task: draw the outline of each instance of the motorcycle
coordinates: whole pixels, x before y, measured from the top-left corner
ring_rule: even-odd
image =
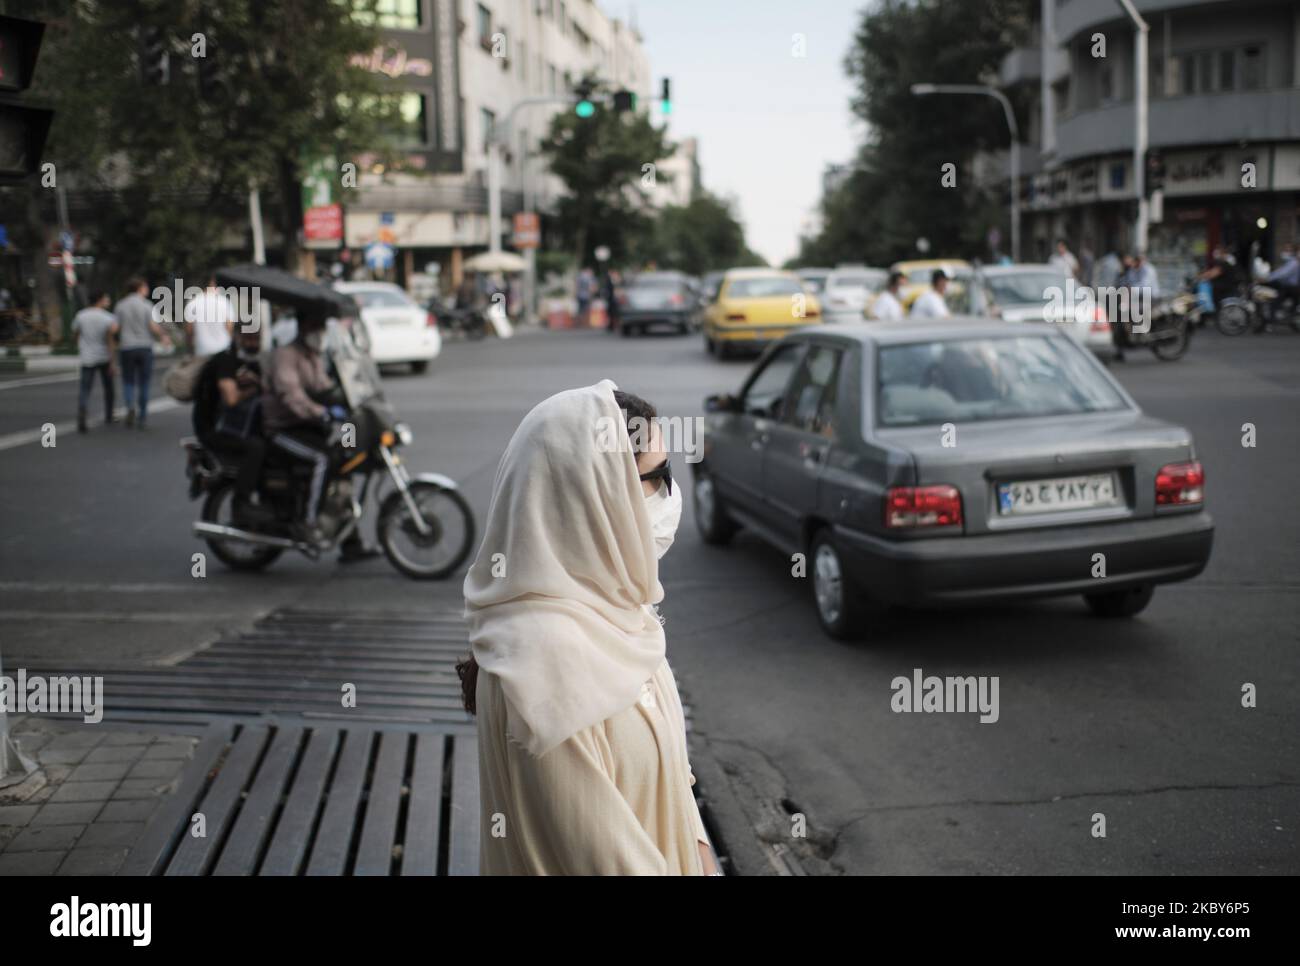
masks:
[[[1149,348],[1160,361],[1174,361],[1184,356],[1189,347],[1194,323],[1205,310],[1190,279],[1187,287],[1176,295],[1155,300],[1148,306],[1149,317],[1146,324],[1140,327],[1134,324],[1141,314],[1128,311],[1127,305],[1132,289],[1120,288],[1121,307],[1116,332],[1116,341],[1121,349]]]
[[[483,313],[472,307],[450,307],[436,297],[428,303],[427,309],[433,314],[445,331],[457,332],[474,341],[484,338],[487,332],[488,322]]]
[[[1261,282],[1254,282],[1249,287],[1244,297],[1225,298],[1219,308],[1216,323],[1220,333],[1229,336],[1237,336],[1249,331],[1261,333],[1274,324],[1289,324],[1293,330],[1300,332],[1300,304],[1290,296],[1283,297],[1278,289]]]
[[[366,496],[373,486],[392,485],[378,500],[377,537],[387,559],[401,574],[414,579],[442,579],[457,570],[471,553],[475,536],[474,514],[453,480],[438,473],[409,473],[397,451],[412,441],[411,429],[399,421],[382,393],[377,365],[355,342],[346,318],[329,322],[324,350],[338,383],[320,403],[345,407],[348,418],[334,425],[330,438],[330,473],[320,499],[317,522],[325,540],[309,543],[297,535],[308,493],[312,467],[269,446],[258,488],[262,511],[257,520],[243,517],[234,502],[237,465],[193,436],[182,439],[191,499],[204,499],[199,518],[191,529],[225,565],[240,571],[261,571],[290,549],[315,559],[343,544],[359,525]],[[285,282],[299,307],[307,297],[319,299],[333,311],[356,312],[350,298],[319,287],[311,297]],[[228,286],[230,278],[256,274],[263,293],[285,273],[258,267],[255,273],[226,270],[218,273],[218,282]],[[302,286],[312,284],[286,276]]]

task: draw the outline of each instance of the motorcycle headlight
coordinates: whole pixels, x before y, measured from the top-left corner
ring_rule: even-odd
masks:
[[[408,445],[412,442],[413,436],[409,426],[403,423],[395,424],[394,430],[401,445]]]

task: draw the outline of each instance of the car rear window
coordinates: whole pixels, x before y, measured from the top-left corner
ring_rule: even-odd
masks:
[[[361,308],[394,308],[409,307],[415,303],[403,293],[378,290],[365,290],[348,292]]]
[[[804,290],[797,279],[778,276],[732,279],[725,294],[729,298],[761,298],[802,294]]]
[[[1128,403],[1071,339],[1051,336],[1014,336],[933,341],[883,346],[878,350],[876,387],[877,425],[889,427],[1067,415],[1126,409]]]
[[[1063,299],[1067,283],[1064,273],[1036,272],[1020,274],[1004,274],[992,275],[987,278],[987,285],[997,303],[1001,305],[1036,305],[1045,303],[1052,298],[1053,290],[1058,294],[1054,297]]]
[[[632,289],[669,291],[682,289],[686,286],[684,280],[667,277],[657,278],[636,278],[629,284],[628,288]]]

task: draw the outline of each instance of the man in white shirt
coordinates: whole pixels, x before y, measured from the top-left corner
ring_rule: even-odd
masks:
[[[1056,246],[1056,251],[1049,260],[1049,264],[1061,270],[1068,276],[1077,280],[1079,276],[1080,266],[1078,259],[1069,249],[1064,239],[1058,239]]]
[[[196,356],[206,357],[224,351],[230,346],[235,314],[229,300],[217,286],[215,278],[210,278],[204,293],[186,304],[184,316],[189,330],[191,345]]]
[[[902,283],[905,277],[902,272],[892,272],[889,277],[888,283],[885,289],[878,294],[871,307],[871,317],[880,321],[897,321],[903,318],[904,314],[899,295]]]
[[[911,308],[910,317],[915,318],[943,318],[951,315],[944,297],[949,281],[949,277],[945,269],[937,267],[932,274],[932,282],[931,287],[927,289],[916,299]]]

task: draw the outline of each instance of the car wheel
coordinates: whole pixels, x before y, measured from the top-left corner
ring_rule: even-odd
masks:
[[[427,360],[419,360],[419,361],[410,362],[411,370],[414,374],[422,374],[427,371],[429,364]]]
[[[630,337],[632,334],[632,327],[626,324],[620,325],[620,332],[622,336],[626,337]]]
[[[822,529],[815,534],[810,549],[810,564],[813,593],[819,621],[827,634],[838,640],[853,640],[861,637],[866,629],[867,618],[872,609],[864,594],[847,573],[841,556],[828,529]]]
[[[695,474],[693,490],[693,502],[696,526],[704,542],[713,545],[723,545],[729,542],[736,532],[738,528],[728,515],[711,476],[707,472],[699,471]]]
[[[1122,590],[1083,595],[1089,607],[1095,615],[1106,618],[1123,618],[1135,616],[1147,607],[1153,597],[1154,585],[1146,584]]]

